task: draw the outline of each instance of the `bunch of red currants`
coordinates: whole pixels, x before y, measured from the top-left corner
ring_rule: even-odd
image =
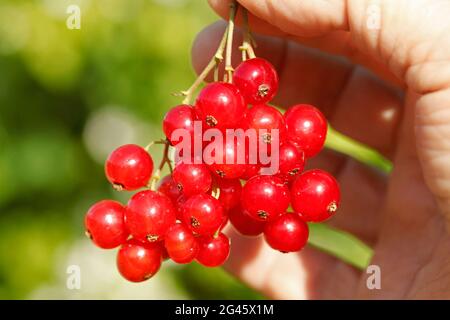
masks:
[[[97,246],[108,249],[120,246],[117,257],[117,265],[120,272],[126,279],[136,282],[143,281],[151,277],[158,271],[163,260],[169,258],[177,263],[189,263],[195,260],[205,266],[212,267],[222,265],[230,253],[230,240],[222,231],[229,221],[238,232],[246,236],[256,236],[263,234],[269,246],[284,253],[300,251],[305,245],[309,235],[307,222],[322,222],[331,217],[339,207],[340,195],[337,181],[329,174],[321,170],[303,171],[306,159],[313,157],[323,148],[327,131],[327,123],[322,113],[312,105],[296,105],[288,109],[284,114],[268,104],[277,93],[279,80],[274,67],[267,61],[261,58],[252,58],[242,62],[236,69],[229,82],[211,82],[200,91],[194,106],[184,104],[172,108],[166,115],[163,122],[163,129],[167,139],[165,144],[176,149],[181,140],[173,139],[173,132],[180,128],[194,136],[194,123],[200,120],[204,129],[214,128],[223,132],[228,129],[255,130],[259,142],[278,148],[278,171],[271,175],[261,174],[264,164],[259,162],[249,163],[250,148],[245,148],[244,162],[237,161],[240,144],[235,140],[223,142],[223,147],[215,150],[215,156],[225,160],[212,163],[189,161],[177,161],[172,172],[160,180],[158,185],[152,187],[153,161],[146,149],[136,145],[125,145],[112,152],[105,164],[106,176],[116,189],[129,190],[145,189],[133,195],[126,206],[111,200],[101,201],[90,208],[85,219],[86,232]],[[208,143],[202,143],[202,149],[208,148]],[[275,138],[271,134],[275,129],[278,133]],[[224,161],[230,157],[236,161]]]

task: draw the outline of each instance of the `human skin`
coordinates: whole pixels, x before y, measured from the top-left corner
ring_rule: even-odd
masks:
[[[342,191],[342,206],[329,224],[355,234],[375,249],[372,264],[381,267],[381,290],[368,290],[366,283],[368,274],[312,248],[307,248],[297,254],[282,254],[270,249],[261,238],[244,238],[229,230],[233,247],[226,268],[267,297],[279,299],[299,299],[372,298],[421,299],[450,298],[450,25],[450,0],[240,0],[240,4],[248,9],[251,29],[258,34],[256,54],[273,62],[280,74],[280,89],[275,104],[287,107],[296,103],[311,103],[321,108],[334,128],[345,134],[374,148],[394,162],[394,169],[388,177],[348,157],[327,150],[310,162],[308,166],[326,169],[338,178]],[[203,30],[196,39],[193,50],[193,65],[199,71],[213,54],[226,24],[219,22]],[[223,18],[228,17],[228,0],[209,0],[211,7]],[[378,5],[381,19],[379,28],[368,28],[373,3]],[[243,19],[238,13],[237,26]],[[236,55],[234,64],[239,63]]]

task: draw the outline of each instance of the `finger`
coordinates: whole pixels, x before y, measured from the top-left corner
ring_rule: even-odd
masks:
[[[364,52],[354,43],[353,38],[345,23],[336,21],[337,11],[329,12],[323,4],[316,5],[319,2],[303,3],[309,7],[304,8],[297,3],[291,4],[290,1],[279,1],[284,5],[267,13],[259,7],[260,3],[249,1],[242,1],[240,2],[250,10],[249,17],[249,24],[252,32],[281,37],[290,40],[337,55],[344,56],[349,59],[354,63],[363,65],[374,72],[383,79],[397,86],[404,87],[403,81],[393,74],[388,67],[373,58],[373,56]],[[209,3],[216,12],[226,20],[229,14],[229,3],[225,1],[218,1],[210,0]],[[327,11],[327,15],[321,15],[319,20],[313,17],[306,19],[302,23],[301,19],[305,16],[305,12],[311,11],[318,12]],[[236,23],[239,27],[243,23],[242,12],[238,12]],[[285,11],[289,13],[291,6],[300,13],[293,13],[286,16]],[[271,16],[279,13],[283,17],[276,19]],[[261,11],[261,19],[256,15]],[[335,8],[341,8],[340,4]],[[265,18],[269,15],[269,19]]]
[[[427,94],[421,97],[417,101],[415,123],[415,134],[417,138],[417,149],[421,162],[424,173],[424,177],[429,188],[433,194],[438,204],[446,219],[447,225],[447,229],[450,230],[450,169],[448,165],[450,158],[450,146],[448,142],[448,138],[450,131],[450,110],[449,106],[450,96],[450,75],[447,73],[447,84],[442,86],[442,89]],[[435,73],[437,77],[445,78],[438,69]],[[450,62],[447,67],[450,69]]]
[[[395,133],[400,115],[402,99],[398,91],[383,82],[364,69],[355,66],[341,59],[287,41],[265,36],[257,36],[260,55],[273,63],[280,74],[280,90],[274,103],[286,107],[299,103],[308,103],[318,106],[325,114],[331,123],[337,130],[374,148],[390,158],[395,147]],[[202,31],[195,41],[192,52],[194,68],[199,72],[214,53],[224,29],[224,23],[216,23]],[[239,64],[239,54],[234,56],[234,65]]]

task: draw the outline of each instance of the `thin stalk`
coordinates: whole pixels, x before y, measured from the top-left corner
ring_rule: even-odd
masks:
[[[154,191],[155,189],[156,191],[156,185],[161,178],[161,173],[165,165],[168,164],[169,169],[172,174],[172,166],[171,161],[169,157],[169,150],[170,144],[168,140],[165,140],[163,155],[163,156],[159,165],[152,177],[149,184],[149,188]]]
[[[234,70],[233,66],[232,65],[232,50],[233,46],[234,26],[235,26],[234,22],[236,15],[238,7],[237,1],[233,1],[230,5],[230,14],[228,23],[227,38],[226,50],[225,67],[225,74],[227,82],[231,83],[232,81],[232,77]]]
[[[243,54],[243,61],[247,60],[247,56],[251,59],[256,57],[252,44],[253,40],[252,39],[251,31],[249,26],[248,17],[248,13],[247,9],[243,7],[242,9],[243,11],[243,16],[244,32],[243,43],[241,47],[239,48],[242,50]]]
[[[194,82],[189,89],[181,92],[184,97],[183,104],[191,104],[193,96],[198,87],[199,87],[210,73],[212,71],[223,61],[223,56],[225,49],[228,45],[227,46],[228,39],[230,32],[230,28],[234,29],[234,20],[236,15],[237,7],[236,3],[234,1],[230,8],[230,20],[229,25],[225,31],[220,43],[214,55],[207,65]]]
[[[203,82],[209,74],[223,59],[223,52],[224,52],[227,39],[227,29],[224,34],[217,50],[215,54],[205,68],[200,74],[188,90],[181,92],[185,97],[182,104],[191,104],[191,102],[193,95],[197,89]]]
[[[166,140],[164,139],[159,139],[161,140],[152,141],[146,146],[144,148],[148,153],[150,149],[153,145],[158,144],[165,144],[166,142]]]

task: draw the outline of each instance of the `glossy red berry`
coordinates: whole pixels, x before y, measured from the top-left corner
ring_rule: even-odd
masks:
[[[204,193],[211,189],[212,179],[210,172],[207,166],[203,164],[191,164],[179,163],[175,168],[172,175],[174,180],[177,184],[177,186],[187,198],[196,194]]]
[[[199,250],[199,246],[197,240],[194,236],[191,230],[187,226],[178,223],[172,226],[166,234],[164,242],[167,252],[170,258],[177,263],[182,264],[192,262],[197,255]]]
[[[226,228],[229,222],[229,217],[226,215],[223,216],[223,221],[219,229],[221,231],[225,229],[223,228]]]
[[[236,69],[233,76],[233,82],[241,91],[245,98],[248,104],[257,104],[266,103],[272,100],[278,91],[278,86],[279,82],[277,73],[274,67],[267,60],[260,58],[254,58],[242,62]]]
[[[247,168],[246,163],[245,150],[245,146],[240,139],[226,139],[222,145],[211,143],[218,147],[211,150],[211,159],[207,158],[209,153],[205,148],[205,154],[206,156],[205,161],[208,165],[209,168],[217,177],[227,179],[235,179],[241,177],[245,172]]]
[[[215,128],[223,130],[225,129],[234,128],[239,125],[247,107],[244,99],[236,86],[229,83],[219,82],[215,82],[209,84],[202,89],[197,98],[195,108],[198,118],[202,120],[206,128]]]
[[[264,233],[266,241],[273,249],[286,253],[300,251],[305,245],[308,239],[309,234],[309,230],[307,225],[298,215],[290,213],[286,213],[268,222],[265,228]]]
[[[217,179],[217,186],[220,190],[219,198],[218,199],[222,205],[225,212],[235,207],[240,203],[242,187],[241,183],[239,179]]]
[[[165,247],[163,243],[164,242],[158,242],[156,243],[160,244],[161,248],[161,253],[162,261],[166,261],[170,258],[166,248]]]
[[[182,195],[182,193],[179,189],[176,182],[173,179],[172,175],[167,175],[160,180],[157,187],[157,190],[165,195],[171,199],[172,203],[176,206],[178,202],[178,198]]]
[[[177,199],[176,205],[175,203],[176,212],[176,216],[178,221],[183,221],[183,209],[185,202],[186,204],[187,198],[183,195]]]
[[[278,176],[282,179],[287,182],[294,180],[303,170],[305,165],[305,159],[303,151],[299,149],[296,145],[286,140],[280,147],[279,152],[279,169]]]
[[[205,236],[198,239],[200,245],[200,249],[196,258],[197,262],[205,266],[210,267],[216,267],[222,265],[227,259],[229,255],[230,249],[230,241],[228,237],[223,233],[219,233],[218,237],[210,236]]]
[[[261,169],[261,165],[257,164],[246,164],[246,169],[244,173],[239,179],[248,180],[254,177],[255,176],[259,175]]]
[[[190,227],[190,228],[195,234],[202,235],[213,235],[220,227],[224,221],[224,212],[222,206],[218,200],[207,194],[198,194],[188,199],[183,206],[183,222]]]
[[[340,202],[340,192],[338,183],[335,178],[328,173],[324,171],[317,169],[305,172],[296,178],[292,185],[291,190],[292,203],[293,209],[303,217],[305,221],[320,222],[325,221],[335,214]]]
[[[242,209],[248,212],[251,217],[255,219],[264,221],[269,220],[285,212],[289,205],[290,199],[289,190],[282,180],[274,176],[262,175],[261,176],[257,176],[247,181],[242,190],[241,201]]]
[[[193,107],[186,105],[179,105],[169,110],[166,114],[163,121],[163,130],[165,135],[172,145],[177,145],[181,140],[180,138],[176,138],[172,136],[173,132],[177,129],[183,129],[187,131],[192,139],[194,132],[194,122],[196,119],[196,115]]]
[[[133,282],[141,282],[150,278],[156,274],[161,266],[162,258],[162,251],[161,246],[157,243],[143,243],[131,238],[124,244],[122,246],[118,252],[117,257],[117,266],[120,273],[126,280]]]
[[[133,196],[128,203],[125,216],[126,225],[129,231],[134,238],[141,241],[155,242],[163,239],[166,232],[176,221],[176,211],[170,199],[162,193],[148,190],[137,193]]]
[[[286,134],[286,127],[284,118],[282,114],[276,108],[263,104],[255,105],[246,112],[243,122],[243,127],[245,130],[250,129],[256,130],[259,139],[268,144],[275,143],[279,144],[281,140],[282,141]],[[277,130],[278,136],[277,137],[272,133]]]
[[[264,221],[257,220],[253,218],[245,211],[240,208],[240,206],[238,206],[233,209],[229,211],[228,215],[231,223],[236,230],[241,234],[247,236],[256,236],[261,234],[264,230],[266,222]]]
[[[323,114],[316,108],[310,105],[301,104],[292,107],[284,114],[287,130],[287,139],[296,144],[304,152],[306,157],[308,158],[312,157],[320,152],[324,145],[327,133],[327,122]]]
[[[103,200],[90,207],[85,217],[85,223],[86,233],[97,246],[104,249],[109,249],[117,247],[126,241],[128,236],[128,232],[125,226],[124,218],[125,212],[125,207],[118,202],[110,200]]]
[[[124,145],[118,148],[111,153],[106,161],[105,168],[106,177],[113,185],[116,190],[135,190],[146,186],[152,174],[153,168],[153,162],[151,157],[148,152],[138,145],[128,144],[129,145]]]

